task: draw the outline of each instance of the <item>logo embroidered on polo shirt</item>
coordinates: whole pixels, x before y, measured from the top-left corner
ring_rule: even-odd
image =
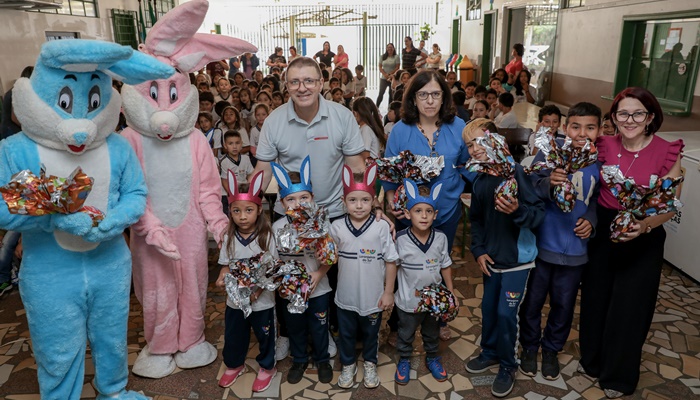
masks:
[[[322,140],[326,140],[330,137],[326,136],[317,136],[319,137],[314,137],[313,140],[315,141]]]

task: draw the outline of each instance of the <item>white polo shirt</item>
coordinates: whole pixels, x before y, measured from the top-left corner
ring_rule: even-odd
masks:
[[[302,159],[310,155],[311,177],[315,202],[328,210],[330,217],[336,217],[344,214],[341,198],[342,194],[342,169],[345,156],[353,156],[362,153],[365,149],[358,125],[352,113],[343,105],[328,101],[319,95],[319,110],[311,123],[307,123],[296,114],[291,100],[273,111],[265,121],[257,148],[256,159],[267,162],[276,161],[288,171],[300,171]],[[278,195],[275,212],[285,214]]]

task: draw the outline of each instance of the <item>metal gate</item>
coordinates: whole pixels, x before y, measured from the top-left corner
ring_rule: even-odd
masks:
[[[136,26],[136,18],[137,14],[136,11],[129,11],[125,10],[111,9],[110,12],[114,35],[114,42],[123,45],[130,46],[137,50],[139,41],[138,40]]]

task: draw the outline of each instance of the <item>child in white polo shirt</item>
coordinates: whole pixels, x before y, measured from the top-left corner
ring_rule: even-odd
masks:
[[[355,346],[358,334],[362,333],[363,343],[364,373],[364,386],[368,388],[377,388],[380,383],[376,367],[378,359],[378,339],[383,311],[391,308],[394,303],[393,293],[396,274],[396,266],[395,262],[398,258],[388,223],[375,218],[372,206],[375,199],[375,181],[378,167],[374,163],[365,172],[364,176],[359,173],[356,178],[346,164],[343,169],[343,199],[347,212],[346,216],[333,222],[331,229],[331,235],[337,245],[339,256],[338,286],[336,291],[335,302],[338,308],[338,322],[340,335],[339,344],[340,359],[342,366],[341,374],[338,380],[338,386],[346,389],[352,387],[357,370],[356,365]]]

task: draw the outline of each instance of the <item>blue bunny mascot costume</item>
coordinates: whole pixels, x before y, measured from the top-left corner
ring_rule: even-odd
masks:
[[[24,131],[3,141],[0,147],[0,185],[6,185],[15,173],[28,169],[39,176],[41,165],[45,166],[47,175],[66,177],[79,165],[95,182],[85,203],[102,211],[106,217],[94,228],[88,214],[80,212],[66,215],[31,216],[10,214],[7,207],[0,203],[0,228],[23,232],[24,253],[20,274],[20,293],[25,307],[38,370],[41,398],[45,400],[79,399],[83,386],[86,343],[89,339],[95,370],[94,384],[100,399],[147,399],[143,395],[125,390],[128,375],[126,338],[131,274],[131,255],[121,233],[140,218],[146,206],[146,187],[138,159],[126,140],[114,133],[121,105],[121,97],[111,86],[112,77],[133,84],[152,79],[163,79],[173,74],[175,70],[151,57],[114,43],[88,40],[47,41],[42,47],[31,78],[18,79],[13,90],[13,109]]]

